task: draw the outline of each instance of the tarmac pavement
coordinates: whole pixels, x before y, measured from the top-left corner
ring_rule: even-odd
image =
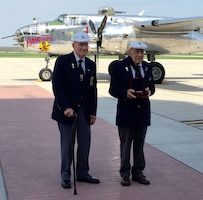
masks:
[[[94,186],[87,184],[78,183],[78,196],[73,195],[70,191],[61,189],[59,178],[59,148],[56,124],[50,119],[50,115],[53,98],[51,87],[51,82],[41,82],[38,78],[38,72],[45,64],[44,59],[28,58],[24,59],[16,58],[0,58],[0,121],[1,125],[0,132],[0,200],[8,199],[12,200],[51,199],[89,199],[125,199],[183,200],[201,200],[203,195],[203,121],[203,60],[158,60],[164,65],[166,72],[166,77],[162,85],[156,85],[156,93],[151,97],[152,123],[148,130],[145,148],[147,165],[145,171],[147,176],[152,182],[150,186],[143,186],[136,183],[127,188],[120,186],[119,167],[119,141],[115,124],[116,100],[108,94],[109,78],[107,67],[111,60],[102,58],[99,62],[98,75],[98,115],[97,123],[92,127],[93,131],[90,162],[92,174],[101,178],[101,184]],[[54,59],[49,67],[53,69]]]

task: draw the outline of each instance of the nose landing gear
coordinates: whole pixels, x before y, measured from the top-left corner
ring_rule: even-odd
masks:
[[[46,63],[46,67],[41,69],[39,73],[39,78],[43,81],[51,81],[52,79],[53,74],[52,70],[48,68],[49,62],[50,62],[50,58],[48,57],[45,58]]]

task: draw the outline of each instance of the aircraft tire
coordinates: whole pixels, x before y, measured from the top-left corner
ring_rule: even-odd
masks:
[[[162,64],[161,64],[157,62],[151,62],[152,66],[152,72],[155,85],[156,84],[161,84],[164,79],[165,75],[165,70]]]
[[[51,81],[52,79],[53,73],[51,69],[47,68],[42,68],[39,73],[39,78],[43,81]]]

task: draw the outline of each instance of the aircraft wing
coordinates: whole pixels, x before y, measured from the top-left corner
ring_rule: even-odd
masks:
[[[150,20],[144,21],[136,23],[135,28],[143,32],[148,32],[167,33],[186,33],[192,31],[200,31],[201,28],[203,28],[203,17],[193,17],[191,18],[169,18],[163,19],[165,18]]]

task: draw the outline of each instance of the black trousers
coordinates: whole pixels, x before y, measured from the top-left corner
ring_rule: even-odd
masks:
[[[121,177],[127,176],[129,177],[131,172],[133,176],[139,176],[139,174],[141,174],[145,167],[145,162],[144,151],[143,151],[146,133],[147,131],[147,126],[143,125],[138,126],[140,127],[130,128],[122,127],[118,126],[118,129],[120,141],[120,157],[121,161],[120,166],[120,173]],[[131,159],[131,147],[133,143],[133,165],[131,169],[130,157]]]
[[[77,145],[77,149],[76,170],[76,177],[79,178],[84,178],[90,175],[88,174],[89,168],[89,156],[91,137],[90,125],[85,116],[83,108],[81,107],[78,114],[76,127],[76,131],[75,135],[77,139]],[[60,123],[58,123],[59,131],[60,131],[61,153],[61,180],[70,180],[71,174],[72,155],[74,138],[73,139],[72,129],[73,125],[68,125]]]

